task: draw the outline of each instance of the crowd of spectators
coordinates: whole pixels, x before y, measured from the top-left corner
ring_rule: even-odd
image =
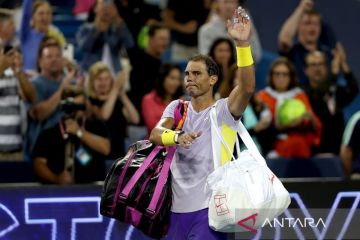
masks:
[[[215,98],[225,98],[238,81],[234,44],[226,34],[226,23],[236,6],[245,4],[245,0],[216,0],[186,1],[169,0],[163,5],[153,5],[144,0],[109,0],[75,1],[74,13],[81,15],[83,23],[74,34],[74,41],[70,42],[53,22],[53,8],[50,2],[43,0],[24,0],[21,6],[21,19],[18,32],[13,9],[0,8],[0,161],[32,161],[38,181],[49,183],[67,184],[103,180],[106,161],[112,161],[124,155],[129,143],[146,138],[168,103],[177,98],[188,99],[182,84],[183,64],[186,59],[199,52],[211,56],[219,66],[220,72],[219,80],[214,89]],[[347,174],[359,173],[359,113],[346,125],[344,110],[359,93],[358,82],[347,61],[345,47],[337,41],[329,25],[323,21],[312,0],[302,0],[282,26],[278,34],[278,45],[279,57],[268,67],[268,85],[253,96],[243,116],[243,121],[264,155],[270,160],[276,158],[302,158],[330,156],[342,161]],[[252,21],[251,44],[255,64],[261,61],[263,48],[254,23]],[[76,48],[73,52],[67,52],[70,45]]]

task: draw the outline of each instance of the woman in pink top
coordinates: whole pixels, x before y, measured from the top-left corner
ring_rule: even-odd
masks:
[[[172,101],[178,98],[183,95],[183,88],[181,78],[181,68],[176,64],[167,63],[162,65],[159,71],[155,88],[150,92],[143,97],[142,102],[142,116],[144,120],[149,134],[161,117],[163,112],[168,104]]]

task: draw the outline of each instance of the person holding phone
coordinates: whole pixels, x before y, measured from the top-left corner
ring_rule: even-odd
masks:
[[[36,97],[35,89],[24,73],[22,67],[22,55],[19,49],[9,46],[7,46],[0,49],[0,100],[1,104],[0,111],[0,160],[13,161],[21,161],[24,159],[23,154],[23,136],[22,127],[24,122],[26,122],[26,118],[21,113],[21,108],[22,102],[33,102]]]

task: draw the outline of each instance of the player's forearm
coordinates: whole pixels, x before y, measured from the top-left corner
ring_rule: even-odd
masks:
[[[241,42],[236,42],[237,48],[237,60],[238,70],[240,73],[240,80],[236,87],[232,91],[229,96],[228,105],[229,103],[229,109],[233,116],[238,117],[243,113],[249,101],[255,90],[255,73],[253,61],[250,47],[248,42],[245,41]]]

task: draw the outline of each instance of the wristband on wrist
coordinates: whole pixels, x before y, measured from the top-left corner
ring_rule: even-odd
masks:
[[[250,46],[246,47],[236,47],[237,57],[237,66],[240,67],[246,67],[252,65],[254,62],[252,57],[251,50]]]
[[[176,131],[176,133],[174,137],[174,142],[177,144],[179,144],[179,141],[178,140],[181,135],[184,134],[184,131]]]
[[[162,142],[164,146],[171,146],[176,145],[175,138],[176,132],[172,130],[168,130],[170,129],[166,130],[161,134],[161,136]]]

